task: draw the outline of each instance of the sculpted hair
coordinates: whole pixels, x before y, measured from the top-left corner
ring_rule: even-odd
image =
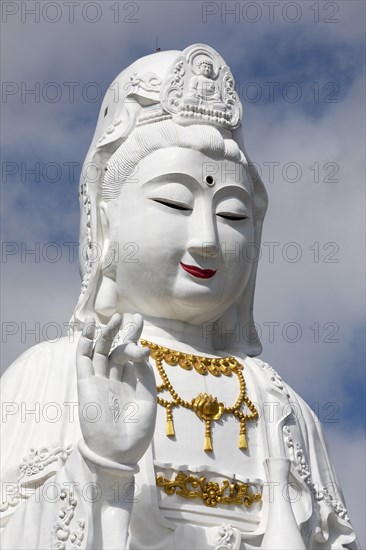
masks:
[[[107,202],[118,198],[123,184],[133,173],[138,163],[149,154],[157,150],[172,147],[177,147],[197,150],[212,156],[223,156],[227,159],[246,165],[246,160],[237,143],[231,138],[224,138],[220,131],[214,127],[201,124],[197,124],[186,126],[179,125],[170,120],[166,120],[138,127],[133,132],[111,157],[107,165],[107,169],[102,186],[102,199]]]

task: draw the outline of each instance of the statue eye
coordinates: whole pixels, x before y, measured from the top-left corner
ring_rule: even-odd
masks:
[[[189,207],[183,204],[164,199],[159,199],[155,198],[157,199],[152,199],[153,201],[163,205],[172,209],[174,209],[182,211],[189,211],[193,210]]]
[[[239,214],[227,213],[217,213],[217,217],[218,216],[224,219],[235,221],[241,221],[249,218],[247,217],[249,216]]]
[[[247,206],[245,201],[238,197],[232,196],[230,197],[225,197],[219,204],[216,210],[216,215],[221,218],[230,221],[235,222],[233,223],[243,221],[249,218],[250,211]]]

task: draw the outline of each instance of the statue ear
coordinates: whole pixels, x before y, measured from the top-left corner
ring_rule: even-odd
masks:
[[[110,227],[108,217],[108,203],[102,202],[100,206],[100,218],[103,242],[101,260],[101,267],[102,279],[97,294],[95,302],[95,311],[103,317],[109,318],[116,312],[118,301],[118,295],[116,281],[116,250],[111,242],[110,231]]]

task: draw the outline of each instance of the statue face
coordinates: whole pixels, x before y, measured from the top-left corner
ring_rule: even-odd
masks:
[[[247,260],[246,245],[254,240],[253,223],[248,183],[245,179],[242,165],[222,158],[214,159],[198,151],[174,147],[153,152],[142,160],[133,176],[134,181],[129,181],[123,184],[119,199],[108,203],[108,215],[112,241],[118,243],[117,285],[120,298],[119,312],[138,312],[144,315],[179,320],[195,324],[216,320],[239,298],[247,283],[251,269],[251,262]]]
[[[212,74],[212,68],[210,64],[208,63],[202,63],[199,68],[199,70],[200,74],[205,75],[203,76],[210,77]]]

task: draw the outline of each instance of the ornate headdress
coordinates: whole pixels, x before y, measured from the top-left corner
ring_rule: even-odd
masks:
[[[238,96],[234,88],[234,80],[229,68],[219,54],[209,47],[201,45],[194,45],[183,51],[170,66],[163,78],[156,72],[149,71],[143,73],[139,71],[133,72],[125,82],[121,82],[122,73],[110,87],[118,94],[118,88],[122,85],[120,92],[127,92],[126,98],[145,98],[141,104],[143,108],[136,121],[136,126],[173,118],[174,122],[185,125],[195,123],[201,123],[215,126],[220,129],[233,130],[239,126],[242,116],[242,107]],[[124,122],[123,111],[120,117],[114,119],[111,125],[99,139],[98,144],[106,143],[119,125]],[[177,52],[160,52],[157,59],[161,60],[164,68],[164,60]],[[210,74],[206,76],[201,74],[199,69],[204,63],[210,67]],[[156,58],[157,54],[140,59],[140,61]],[[103,109],[106,117],[109,113],[109,104]],[[134,64],[127,70],[134,68]]]
[[[261,180],[245,154],[241,126],[242,108],[231,71],[221,56],[209,46],[198,44],[186,48],[183,52],[175,51],[160,52],[139,59],[118,75],[107,91],[101,109],[94,137],[83,167],[80,185],[81,217],[80,236],[80,267],[83,278],[81,293],[72,320],[83,323],[87,313],[93,312],[98,284],[101,274],[101,262],[97,252],[102,248],[101,235],[100,205],[103,197],[102,192],[108,163],[111,157],[132,134],[141,130],[143,126],[169,121],[182,129],[194,125],[211,126],[227,142],[232,142],[240,153],[240,161],[246,164],[253,188],[253,208],[255,215],[255,238],[259,245],[263,218],[267,204],[267,196]],[[252,311],[256,273],[255,264],[250,279],[243,296],[243,304],[237,304],[236,313],[231,312],[229,324],[235,319],[253,324]],[[250,355],[258,354],[262,348],[254,329],[246,352]],[[192,134],[187,128],[186,133],[192,141]]]

